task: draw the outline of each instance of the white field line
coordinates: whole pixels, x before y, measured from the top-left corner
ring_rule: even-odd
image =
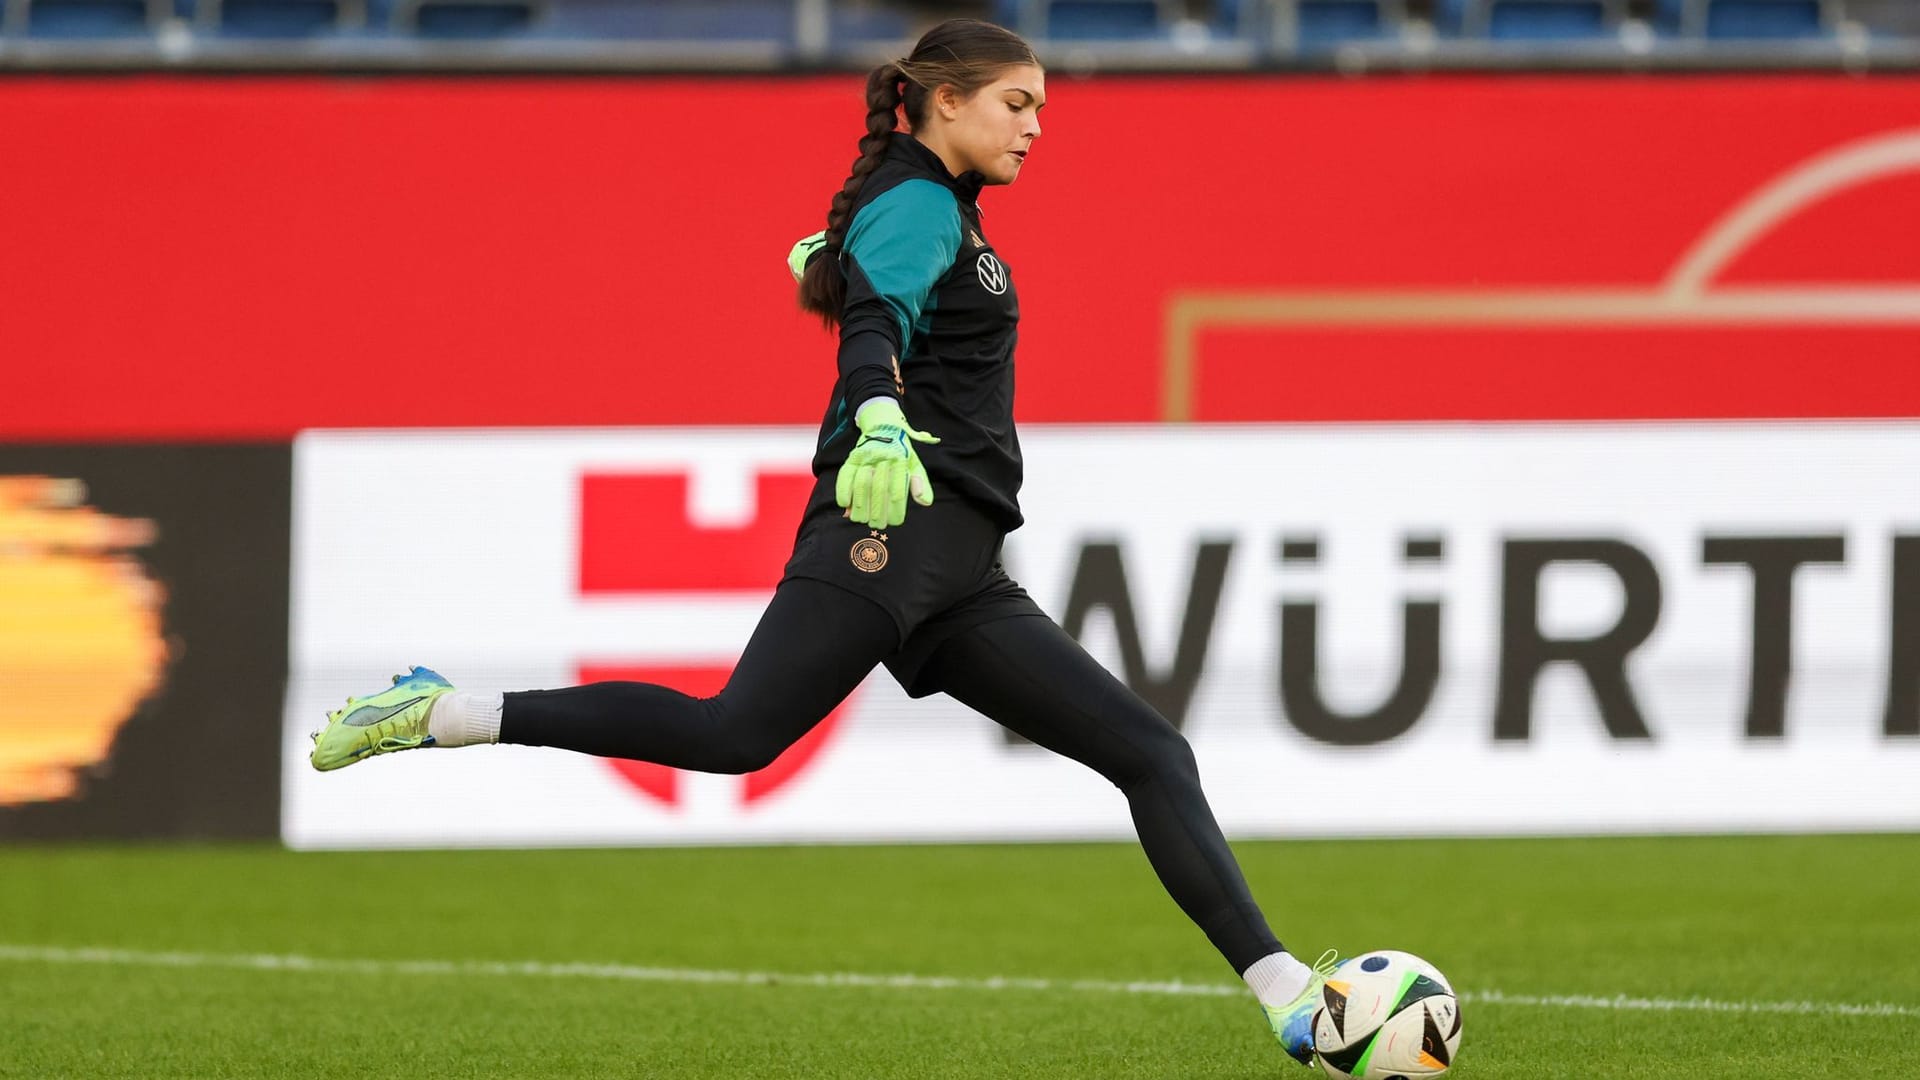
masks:
[[[845,972],[785,973],[652,967],[612,964],[430,960],[328,959],[296,955],[157,952],[100,948],[70,948],[0,944],[0,962],[171,968],[210,968],[299,973],[393,976],[493,976],[726,985],[923,990],[1070,992],[1222,997],[1247,996],[1245,986],[1171,981],[1116,981],[1002,977],[978,978]],[[1493,989],[1459,994],[1466,1004],[1567,1009],[1891,1017],[1920,1017],[1920,1006],[1883,1003],[1736,1001],[1699,998],[1674,999],[1615,996],[1509,994]]]

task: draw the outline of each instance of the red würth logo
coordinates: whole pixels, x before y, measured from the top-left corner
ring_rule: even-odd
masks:
[[[579,595],[605,598],[698,593],[746,593],[769,597],[777,585],[814,480],[808,472],[758,472],[754,482],[756,517],[737,527],[709,528],[694,523],[689,516],[690,478],[686,472],[591,473],[581,476],[578,577]],[[724,687],[733,665],[695,665],[639,660],[584,663],[578,668],[578,681],[634,680],[664,685],[695,696],[712,696]],[[828,742],[847,706],[845,702],[767,768],[743,777],[741,800],[751,806],[782,790],[802,774]],[[683,794],[678,770],[643,762],[610,760],[609,765],[638,792],[669,806],[679,806]]]

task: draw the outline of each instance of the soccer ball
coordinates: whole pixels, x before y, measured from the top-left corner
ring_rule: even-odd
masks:
[[[1440,1076],[1448,1071],[1458,1050],[1462,1031],[1459,1005],[1451,985],[1440,971],[1420,958],[1407,953],[1385,950],[1366,953],[1342,962],[1327,979],[1313,1023],[1316,1062],[1327,1075],[1344,1080],[1415,1080]]]

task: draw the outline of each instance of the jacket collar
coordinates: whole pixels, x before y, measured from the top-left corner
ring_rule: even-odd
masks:
[[[889,159],[898,160],[910,165],[918,171],[928,173],[952,189],[969,207],[976,203],[985,178],[979,171],[969,170],[956,177],[951,174],[940,157],[911,134],[903,132],[893,132],[888,153]]]

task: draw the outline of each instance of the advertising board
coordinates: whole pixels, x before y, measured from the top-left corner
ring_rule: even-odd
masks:
[[[983,192],[984,227],[1021,293],[1019,418],[1034,422],[1890,417],[1920,415],[1920,79],[1896,77],[1436,77],[1359,80],[1147,77],[1082,80],[1054,75],[1044,131],[1017,184]],[[1,340],[17,383],[0,396],[0,431],[16,439],[285,439],[307,427],[817,424],[831,383],[832,341],[796,309],[784,260],[791,242],[821,227],[865,128],[857,75],[813,78],[457,79],[169,78],[0,80],[0,197],[19,208],[0,247]]]
[[[279,721],[287,670],[290,448],[284,445],[0,446],[0,839],[263,838],[277,834]]]
[[[1920,796],[1909,781],[1920,758],[1920,427],[1910,423],[1724,424],[1199,426],[1155,429],[1035,426],[1026,432],[1028,525],[1008,538],[1006,564],[1043,607],[1188,735],[1222,825],[1235,836],[1920,828]],[[610,676],[663,682],[697,694],[719,688],[769,596],[796,521],[812,432],[797,428],[485,433],[313,432],[298,443],[292,686],[286,732],[286,838],[296,846],[1100,837],[1129,834],[1123,801],[1093,773],[1024,743],[943,696],[912,702],[881,672],[780,763],[749,778],[682,775],[551,750],[503,747],[405,754],[322,776],[307,769],[305,737],[328,707],[417,662],[478,690],[550,687]]]

